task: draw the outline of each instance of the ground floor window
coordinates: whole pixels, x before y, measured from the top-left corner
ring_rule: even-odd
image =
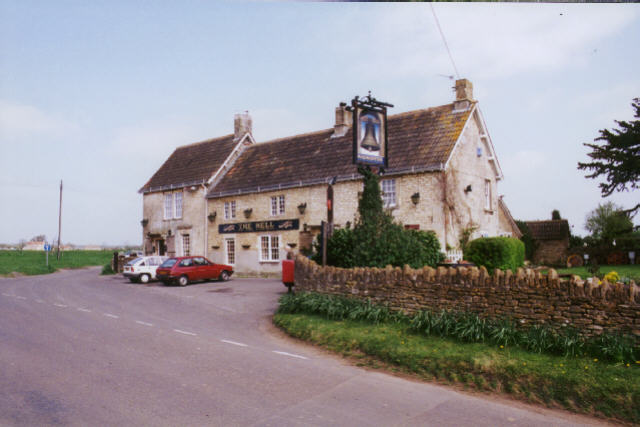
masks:
[[[182,242],[183,256],[190,256],[190,236],[189,234],[185,234],[183,235],[182,236]]]
[[[260,261],[277,261],[280,259],[279,254],[279,236],[275,235],[271,236],[267,235],[265,236],[260,236]]]
[[[227,238],[226,240],[225,238],[226,256],[226,263],[230,265],[234,265],[235,263],[235,239],[233,238]]]

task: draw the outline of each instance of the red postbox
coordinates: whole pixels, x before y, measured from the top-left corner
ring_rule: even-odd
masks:
[[[290,293],[294,284],[294,268],[295,260],[282,260],[282,281],[284,285],[288,287]]]

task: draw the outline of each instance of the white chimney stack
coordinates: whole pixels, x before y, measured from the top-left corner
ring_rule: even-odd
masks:
[[[340,137],[346,135],[352,125],[352,112],[347,110],[347,105],[342,101],[335,111],[335,119],[334,132],[331,138]]]
[[[234,141],[238,141],[248,133],[251,134],[252,132],[252,119],[248,111],[242,113],[238,113],[234,115]]]

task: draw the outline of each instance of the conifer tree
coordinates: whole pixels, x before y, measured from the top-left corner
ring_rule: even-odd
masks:
[[[593,141],[603,141],[602,145],[585,143],[584,145],[592,149],[588,155],[593,161],[585,163],[579,162],[578,169],[590,171],[586,178],[595,179],[603,175],[606,181],[599,184],[601,191],[602,197],[607,197],[615,191],[628,191],[640,188],[640,98],[635,98],[631,104],[635,111],[634,117],[638,120],[628,121],[615,121],[619,128],[611,131],[607,129],[600,130],[600,136]],[[633,207],[622,211],[633,216],[640,207],[640,202]]]

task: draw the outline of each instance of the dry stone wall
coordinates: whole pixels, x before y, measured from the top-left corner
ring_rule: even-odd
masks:
[[[295,290],[308,291],[366,299],[409,314],[428,309],[433,311],[450,310],[474,312],[485,318],[510,318],[524,325],[545,324],[557,329],[572,326],[581,330],[583,334],[589,336],[604,332],[631,331],[640,342],[640,289],[635,283],[625,284],[610,284],[604,281],[600,284],[574,276],[569,280],[561,280],[554,269],[546,275],[530,270],[519,269],[516,273],[497,270],[490,276],[485,268],[431,268],[413,269],[409,267],[365,268],[344,269],[335,267],[322,267],[302,256],[297,256],[295,266]]]

